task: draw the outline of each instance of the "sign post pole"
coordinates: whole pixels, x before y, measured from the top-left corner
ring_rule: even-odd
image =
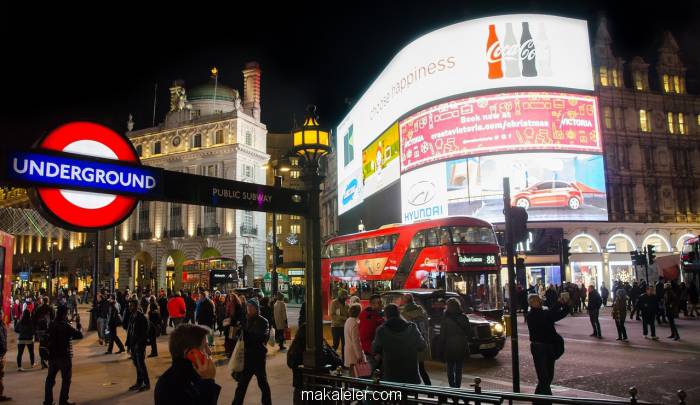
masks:
[[[518,337],[517,326],[517,316],[515,280],[514,251],[514,244],[512,230],[511,217],[510,186],[508,177],[503,177],[503,194],[506,240],[506,248],[508,272],[509,304],[509,308],[511,328],[512,371],[513,392],[520,392],[519,357]]]

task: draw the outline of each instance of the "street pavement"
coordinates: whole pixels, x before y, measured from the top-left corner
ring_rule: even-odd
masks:
[[[639,399],[669,404],[677,403],[676,390],[682,388],[688,393],[687,404],[700,403],[700,368],[696,367],[700,354],[700,320],[678,320],[681,341],[675,342],[666,338],[670,333],[666,325],[656,329],[660,341],[653,341],[642,338],[640,321],[628,321],[627,326],[630,342],[622,343],[615,340],[617,334],[607,307],[600,316],[604,340],[589,337],[591,330],[587,315],[579,315],[566,318],[558,323],[557,329],[566,339],[566,352],[557,363],[553,391],[557,395],[603,398],[627,398],[630,385],[639,389]],[[105,347],[98,344],[95,332],[88,332],[83,340],[74,342],[75,350],[71,399],[79,404],[153,404],[153,390],[141,393],[128,392],[127,388],[135,382],[134,366],[125,354],[104,355]],[[8,332],[9,344],[5,369],[5,394],[15,399],[8,403],[39,404],[43,401],[43,390],[46,373],[38,368],[19,373],[16,368],[16,338],[11,328]],[[474,354],[464,365],[463,387],[468,388],[475,376],[482,378],[482,389],[511,390],[511,362],[509,341],[504,350],[494,359],[486,359]],[[286,353],[279,352],[277,348],[269,348],[267,370],[274,404],[291,404],[292,391],[290,370],[286,367]],[[527,329],[519,316],[519,333],[521,388],[523,392],[533,392],[537,381],[528,344]],[[222,388],[219,404],[227,404],[232,401],[236,384],[228,373],[223,355],[222,340],[217,337],[215,347],[218,362],[216,381]],[[159,357],[146,359],[152,387],[170,363],[166,336],[159,339]],[[444,364],[429,361],[427,367],[434,385],[447,385]],[[255,381],[251,381],[245,404],[260,404],[260,391]],[[294,330],[298,317],[298,308],[289,308],[290,323]],[[60,383],[60,376],[53,393],[57,400]],[[29,359],[25,351],[24,365],[28,367]],[[124,339],[126,333],[120,328],[119,335]]]

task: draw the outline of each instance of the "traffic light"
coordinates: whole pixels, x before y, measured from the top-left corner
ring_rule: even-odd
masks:
[[[655,246],[653,245],[647,245],[647,254],[648,264],[650,265],[654,264],[655,258],[656,258],[655,251]]]
[[[561,254],[561,266],[565,266],[569,264],[569,260],[571,255],[570,250],[569,241],[570,240],[562,238],[560,242]]]
[[[526,241],[528,237],[527,223],[528,217],[527,211],[522,207],[510,207],[510,218],[505,220],[510,220],[510,225],[512,240],[509,242],[515,244]]]
[[[631,251],[629,252],[631,257],[632,266],[636,266],[639,265],[638,260],[637,261],[639,253],[636,249],[635,251]]]
[[[283,255],[283,250],[278,247],[275,247],[275,261],[276,265],[280,265],[284,262]]]

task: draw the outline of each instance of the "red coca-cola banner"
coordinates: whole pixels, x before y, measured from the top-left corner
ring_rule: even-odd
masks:
[[[602,153],[596,97],[591,96],[544,92],[523,92],[463,98],[441,103],[415,113],[400,121],[401,163],[402,173],[433,162],[455,158],[505,152],[530,151],[550,151],[594,153]]]

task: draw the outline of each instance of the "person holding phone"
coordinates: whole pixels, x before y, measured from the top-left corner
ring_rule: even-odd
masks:
[[[192,324],[182,324],[169,334],[169,350],[172,360],[172,364],[157,380],[154,392],[155,405],[168,405],[172,404],[193,405],[216,405],[222,388],[215,383],[216,369],[211,357],[211,351],[207,338],[209,331],[204,327]]]

